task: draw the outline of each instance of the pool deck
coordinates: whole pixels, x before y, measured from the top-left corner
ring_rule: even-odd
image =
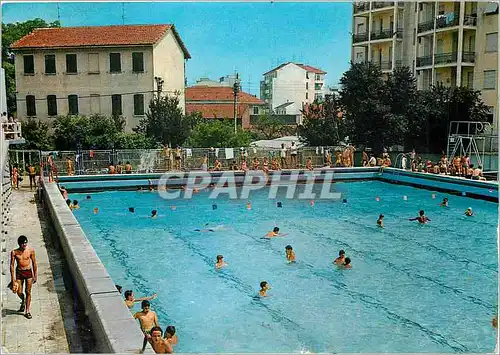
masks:
[[[36,204],[28,202],[33,198],[33,193],[23,186],[21,189],[13,192],[12,198],[11,219],[8,223],[6,229],[8,233],[2,246],[2,283],[1,287],[2,305],[2,325],[1,336],[2,352],[17,353],[66,353],[79,350],[75,347],[75,341],[70,348],[69,339],[75,339],[74,334],[67,334],[69,327],[65,327],[63,312],[65,313],[66,322],[71,321],[73,304],[70,296],[61,296],[65,293],[62,273],[57,264],[51,265],[50,261],[57,252],[50,242],[45,240],[42,228],[44,223],[39,218]],[[27,235],[30,245],[35,249],[38,268],[38,280],[32,290],[32,302],[31,311],[33,319],[26,319],[22,314],[17,312],[20,305],[20,299],[5,286],[10,282],[9,259],[9,252],[17,246],[17,239],[18,235]]]

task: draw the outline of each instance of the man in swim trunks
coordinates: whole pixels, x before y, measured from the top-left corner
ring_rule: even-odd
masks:
[[[31,292],[32,286],[37,280],[37,266],[34,248],[29,248],[27,244],[28,240],[26,236],[22,235],[18,238],[18,248],[11,251],[11,258],[10,267],[11,281],[10,286],[13,290],[17,288],[17,294],[21,300],[21,306],[18,312],[26,312],[24,317],[31,319],[32,317],[30,312],[31,302]],[[24,282],[26,282],[25,291],[25,296],[22,289]],[[17,287],[13,286],[17,283]],[[15,265],[17,261],[17,266]]]
[[[134,306],[135,302],[140,302],[146,300],[152,300],[156,298],[156,293],[149,297],[135,298],[132,290],[126,290],[124,294],[125,299],[125,303],[129,309],[132,309]]]
[[[333,263],[338,265],[342,265],[345,261],[345,252],[344,250],[340,250],[339,252],[339,256],[335,259]]]
[[[348,269],[352,268],[351,261],[352,260],[348,257],[347,257],[342,265],[339,265],[342,267],[346,269]]]
[[[158,326],[154,326],[151,330],[150,334],[147,334],[145,339],[150,343],[154,351],[158,354],[173,353],[173,348],[169,341],[162,337],[163,333],[162,329]],[[144,349],[141,351],[144,351],[145,347],[144,345]]]
[[[425,210],[420,210],[419,212],[419,216],[415,218],[410,218],[409,221],[413,221],[417,220],[419,223],[424,224],[428,221],[432,221],[427,217],[425,216],[424,211]]]
[[[267,238],[269,238],[281,236],[286,236],[286,234],[280,234],[279,229],[279,227],[275,227],[274,226],[273,231],[268,232],[265,236]]]
[[[157,328],[159,325],[157,316],[155,312],[150,310],[150,302],[146,300],[141,302],[142,311],[134,313],[134,318],[139,320],[140,326],[145,336],[144,338],[142,352],[145,348],[148,340],[148,335],[151,335],[152,328],[156,326]]]

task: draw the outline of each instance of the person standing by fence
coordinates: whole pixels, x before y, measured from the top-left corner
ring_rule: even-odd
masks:
[[[30,163],[27,168],[28,174],[29,175],[30,189],[31,190],[34,188],[32,187],[36,187],[36,183],[35,179],[36,173],[35,169],[31,163]]]

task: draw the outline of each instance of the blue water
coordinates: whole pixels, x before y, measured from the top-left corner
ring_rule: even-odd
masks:
[[[81,208],[74,213],[114,281],[127,289],[133,289],[137,297],[158,293],[152,304],[163,328],[171,324],[176,326],[180,341],[175,352],[491,352],[495,346],[495,332],[491,325],[497,298],[497,203],[437,193],[434,200],[431,191],[373,181],[335,184],[336,190],[343,193],[349,202],[317,200],[312,207],[308,201],[283,199],[269,200],[265,189],[251,195],[252,210],[246,210],[245,201],[232,201],[222,196],[215,202],[219,208],[214,209],[206,191],[189,200],[168,201],[151,192],[107,192],[91,194],[92,200],[85,200],[85,194],[74,194],[69,197],[80,200]],[[331,263],[342,248],[352,260],[352,270],[340,270]],[[298,262],[294,265],[285,263],[285,247],[288,243],[294,247]],[[264,299],[255,297],[263,279],[271,284],[270,297]],[[424,208],[431,222],[425,225],[407,221]],[[260,238],[276,225],[288,236],[269,240]],[[223,254],[229,267],[217,272],[214,268],[216,254]],[[377,228],[375,222],[380,213],[385,214],[385,229]],[[463,214],[467,207],[473,207],[476,216],[466,218]],[[210,229],[219,226],[215,232],[194,232],[207,224]],[[438,206],[443,197],[449,197],[450,206],[446,208]],[[157,219],[148,218],[152,209],[160,211]],[[101,210],[96,216],[92,211],[94,206]],[[282,201],[283,208],[276,208],[276,201]],[[135,207],[135,214],[128,213],[128,207]]]

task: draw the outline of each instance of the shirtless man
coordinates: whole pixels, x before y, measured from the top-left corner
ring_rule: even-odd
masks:
[[[419,212],[419,216],[414,218],[410,218],[409,221],[413,221],[417,220],[419,223],[424,224],[428,221],[432,221],[427,217],[425,216],[424,211],[425,210],[420,210]]]
[[[219,269],[223,267],[227,266],[227,263],[225,263],[223,255],[217,255],[216,259],[216,263],[215,265],[216,269]]]
[[[312,171],[314,169],[312,164],[312,160],[311,157],[308,157],[306,161],[306,169]]]
[[[380,214],[378,219],[377,222],[376,222],[379,227],[384,228],[383,220],[384,216],[383,214]]]
[[[279,227],[275,227],[274,226],[273,231],[268,232],[265,236],[267,238],[269,238],[281,236],[285,236],[288,234],[280,234],[279,229]]]
[[[287,245],[285,248],[286,256],[287,259],[290,263],[294,263],[296,260],[295,252],[294,252],[292,247],[291,245]]]
[[[340,250],[339,252],[339,256],[335,259],[333,263],[338,265],[342,265],[345,261],[345,252],[344,250]]]
[[[67,172],[69,176],[72,176],[73,174],[73,162],[71,158],[69,157],[67,157],[67,162],[66,160],[67,168]]]
[[[135,298],[132,290],[128,290],[124,292],[125,299],[125,303],[129,309],[132,309],[134,306],[135,302],[140,302],[146,300],[152,300],[156,298],[156,293],[149,297]]]
[[[17,288],[17,294],[21,300],[21,306],[18,312],[26,312],[24,317],[31,319],[32,317],[30,313],[31,301],[31,292],[32,286],[37,280],[37,266],[34,249],[27,247],[28,240],[26,236],[22,235],[18,239],[19,248],[18,248],[11,251],[11,259],[10,266],[11,282],[10,286],[13,291]],[[22,289],[24,280],[26,283],[24,296]],[[15,265],[17,261],[17,266]]]
[[[176,331],[175,326],[167,326],[166,330],[165,331],[165,339],[173,346],[177,345],[178,343],[178,338],[176,334],[175,335]]]
[[[163,339],[162,334],[163,336],[163,330],[158,326],[154,326],[156,327],[151,328],[151,334],[148,334],[145,339],[149,341],[154,351],[158,354],[173,353],[173,347],[167,339]],[[145,347],[141,350],[144,351]]]
[[[127,160],[125,167],[125,173],[127,174],[131,174],[132,172],[132,166]]]
[[[260,283],[260,287],[259,294],[261,297],[267,297],[267,291],[271,289],[270,285],[265,281],[263,281]]]
[[[134,318],[139,320],[140,326],[145,336],[144,338],[142,352],[145,348],[148,340],[148,335],[151,335],[152,328],[156,326],[157,328],[159,325],[157,316],[154,311],[150,311],[150,303],[147,299],[141,302],[142,311],[134,313]]]

